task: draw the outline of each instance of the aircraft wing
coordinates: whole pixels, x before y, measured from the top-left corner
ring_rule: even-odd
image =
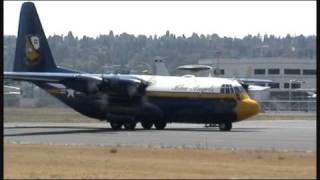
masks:
[[[268,87],[263,86],[253,85],[249,85],[248,90],[255,91],[261,91],[271,88],[267,86]]]
[[[72,80],[81,79],[94,80],[101,81],[102,79],[101,77],[93,76],[89,74],[73,73],[46,73],[40,72],[42,73],[34,72],[4,72],[4,78],[6,79],[10,79],[24,81],[32,81],[54,83],[60,83],[65,80]]]
[[[149,83],[135,77],[114,75],[106,76],[96,74],[80,73],[55,73],[33,72],[4,72],[4,78],[22,81],[28,81],[36,83],[59,83],[64,85],[69,88],[89,94],[99,93],[97,92],[103,93],[119,95],[131,95],[129,96],[138,95],[144,95],[146,87],[150,84]]]
[[[238,78],[239,80],[245,83],[274,83],[274,81],[272,80],[259,79],[245,78]]]
[[[245,78],[239,78],[238,80],[241,85],[247,90],[254,91],[261,91],[271,88],[268,86],[253,85],[250,83],[267,83],[269,84],[276,83],[272,80],[259,79]]]

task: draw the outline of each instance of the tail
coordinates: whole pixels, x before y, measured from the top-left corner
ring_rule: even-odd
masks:
[[[19,28],[18,33],[14,62],[13,71],[20,72],[56,72],[61,70],[56,66],[53,58],[45,35],[39,18],[35,7],[32,2],[25,2],[22,6],[20,14]]]
[[[155,62],[155,75],[168,76],[169,76],[169,73],[167,69],[165,64],[162,59],[157,59],[153,62]]]

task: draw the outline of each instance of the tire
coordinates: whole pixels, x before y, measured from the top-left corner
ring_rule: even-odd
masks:
[[[154,124],[157,130],[163,130],[166,126],[167,122],[166,124],[166,121],[156,121]]]
[[[128,123],[124,123],[124,128],[127,130],[134,130],[136,126],[136,122],[126,122]]]
[[[230,121],[226,121],[219,123],[219,127],[220,131],[230,131],[232,128],[232,122]]]
[[[122,126],[122,123],[118,122],[110,122],[110,125],[113,130],[121,130]]]
[[[150,130],[153,125],[153,122],[152,121],[148,121],[146,120],[141,122],[141,126],[146,130]]]

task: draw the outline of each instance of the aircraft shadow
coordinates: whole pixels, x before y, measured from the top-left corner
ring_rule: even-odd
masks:
[[[217,128],[168,128],[163,131],[180,131],[197,132],[219,132],[223,133],[223,131],[221,131]],[[230,131],[226,131],[226,133],[241,132],[264,132],[262,131],[266,129],[267,128],[234,128]]]
[[[72,129],[70,130],[48,131],[35,132],[17,133],[3,134],[4,137],[22,136],[26,136],[45,135],[52,135],[71,134],[92,133],[115,134],[123,132],[134,132],[130,130],[125,130],[115,131],[112,129],[108,127],[103,128],[105,127],[100,128],[96,127],[78,126],[20,126],[16,127],[4,127],[4,129]],[[141,129],[137,129],[133,131],[145,131],[147,130]]]
[[[36,128],[42,129],[40,128],[51,129],[51,128],[54,129],[60,128],[67,129],[107,129],[105,128],[92,127],[84,126],[18,126],[14,127],[4,127],[4,129],[38,129]]]
[[[22,126],[18,127],[4,127],[4,129],[44,129],[42,128],[49,129],[55,129],[59,128],[64,129],[69,129],[67,130],[51,131],[34,132],[18,133],[4,134],[4,137],[25,136],[46,135],[52,135],[71,134],[92,133],[98,133],[117,134],[123,132],[135,132],[139,131],[151,133],[151,132],[156,133],[156,132],[173,131],[197,132],[219,132],[223,133],[225,132],[221,132],[218,128],[172,128],[169,127],[163,130],[157,130],[153,129],[149,130],[145,130],[141,128],[138,128],[133,131],[127,130],[123,130],[115,131],[110,128],[99,128],[95,127],[77,126]],[[267,128],[235,128],[230,131],[225,133],[247,132],[262,132]]]
[[[24,136],[28,136],[43,135],[54,135],[69,134],[73,134],[90,133],[102,133],[113,134],[118,133],[111,129],[103,128],[90,128],[92,129],[78,130],[69,130],[59,131],[47,132],[49,131],[41,132],[34,132],[20,133],[4,134],[4,137]],[[58,127],[61,128],[63,127]]]

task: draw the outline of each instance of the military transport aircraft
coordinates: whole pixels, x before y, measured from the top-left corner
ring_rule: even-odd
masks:
[[[214,123],[219,125],[219,129],[223,131],[229,131],[232,127],[232,123],[246,119],[259,113],[260,108],[257,102],[250,98],[240,83],[236,80],[221,78],[187,76],[183,77],[173,76],[129,75],[99,74],[90,74],[66,69],[56,66],[34,4],[30,2],[25,2],[22,6],[21,10],[18,34],[14,61],[13,72],[4,72],[4,78],[21,81],[27,81],[33,83],[41,88],[75,110],[84,115],[104,121],[108,121],[114,130],[119,130],[123,127],[128,130],[133,130],[139,121],[144,129],[150,129],[153,125],[158,129],[164,129],[167,123],[175,122],[192,123]]]

